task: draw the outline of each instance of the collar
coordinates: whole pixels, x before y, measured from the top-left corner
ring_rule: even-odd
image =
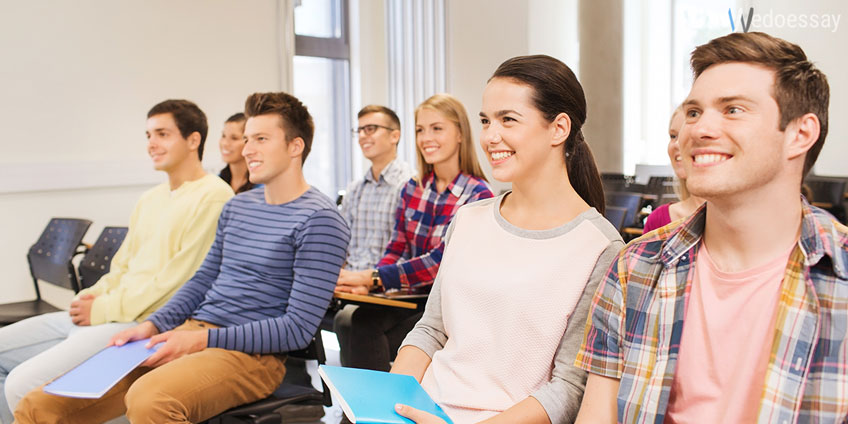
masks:
[[[828,212],[810,205],[802,196],[802,217],[801,236],[799,242],[805,258],[804,263],[805,267],[814,267],[825,256],[830,257],[834,273],[841,279],[848,279],[848,227],[838,223]],[[666,267],[672,267],[687,252],[697,245],[703,235],[706,218],[706,203],[676,228],[671,230],[671,234],[659,253],[661,260]]]
[[[812,206],[802,196],[802,222],[800,242],[805,258],[805,266],[810,267],[815,266],[825,256],[829,257],[835,274],[841,279],[848,279],[848,236],[848,227],[838,223],[832,215],[817,207]]]
[[[376,179],[373,175],[371,166],[368,169],[364,177],[365,181],[374,183],[378,183],[382,182],[386,180],[385,176],[394,168],[398,160],[397,156],[395,159],[394,159],[385,166]]]
[[[441,195],[450,192],[453,196],[458,198],[462,193],[471,180],[471,176],[461,171],[454,179],[451,183],[448,184],[444,191],[438,192],[436,185],[435,173],[431,172],[423,181],[423,187],[428,188],[434,192],[436,192]]]

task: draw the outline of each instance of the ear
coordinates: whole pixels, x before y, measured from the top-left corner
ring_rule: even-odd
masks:
[[[806,154],[819,138],[820,132],[820,122],[817,116],[812,113],[808,113],[790,122],[785,129],[786,141],[787,159],[793,159]]]
[[[201,138],[201,136],[199,132],[195,131],[190,134],[186,140],[187,140],[190,150],[195,151],[199,149]]]
[[[301,137],[297,137],[287,142],[287,146],[286,146],[291,157],[301,156],[303,152],[305,145],[304,141]]]
[[[397,146],[399,144],[399,140],[401,135],[401,131],[399,130],[392,130],[390,137],[391,137],[391,142],[392,144]]]
[[[571,126],[571,118],[565,113],[559,113],[550,124],[552,126],[553,132],[551,142],[551,146],[554,147],[558,146],[564,143],[570,134]]]

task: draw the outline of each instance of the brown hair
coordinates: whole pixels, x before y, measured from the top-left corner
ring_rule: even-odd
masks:
[[[772,94],[778,106],[780,113],[779,130],[784,131],[790,122],[808,113],[816,114],[820,122],[820,132],[819,137],[807,153],[804,162],[803,175],[807,174],[814,164],[823,146],[827,134],[828,124],[829,87],[826,76],[808,60],[803,50],[797,45],[761,32],[734,33],[712,40],[706,44],[697,47],[692,53],[691,64],[696,79],[707,69],[713,65],[730,62],[754,63],[775,71],[775,81]]]
[[[239,112],[230,116],[225,122],[226,123],[244,123],[247,119],[244,113],[240,112]]]
[[[146,116],[149,118],[156,115],[167,114],[171,114],[180,132],[182,137],[187,139],[192,133],[197,132],[201,138],[198,148],[198,158],[202,160],[205,142],[208,131],[208,124],[206,116],[202,110],[194,103],[188,100],[176,99],[170,99],[159,103],[151,108]]]
[[[255,93],[249,96],[245,103],[245,114],[247,118],[262,115],[271,114],[281,116],[281,125],[286,135],[287,142],[299,137],[303,140],[304,146],[301,157],[301,163],[305,162],[310,151],[314,132],[313,120],[306,107],[302,102],[292,95],[282,92],[269,92],[265,93]]]
[[[567,114],[571,121],[571,129],[564,146],[563,153],[568,177],[571,185],[586,203],[595,208],[602,214],[605,212],[605,200],[602,181],[590,148],[585,140],[581,129],[587,118],[587,107],[583,89],[572,70],[562,62],[552,57],[543,55],[513,57],[499,66],[490,79],[499,78],[506,78],[528,86],[533,90],[533,104],[548,122],[552,122],[561,113]]]
[[[420,104],[415,110],[416,124],[419,111],[426,108],[437,112],[456,125],[459,130],[461,139],[459,151],[459,163],[460,171],[486,181],[486,178],[478,162],[472,137],[469,119],[465,109],[461,102],[449,94],[442,93],[433,95]],[[426,163],[420,150],[416,149],[419,174],[419,181],[423,181],[426,176],[433,171],[433,166]]]
[[[401,128],[400,121],[397,115],[394,111],[387,107],[379,105],[367,105],[361,109],[358,113],[357,117],[361,118],[366,115],[374,113],[380,113],[388,117],[390,121],[394,124],[394,130],[400,130]]]

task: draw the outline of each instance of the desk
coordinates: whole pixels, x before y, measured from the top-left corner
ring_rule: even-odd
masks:
[[[635,236],[641,236],[643,233],[643,229],[634,227],[623,227],[621,231],[622,233]]]
[[[403,308],[406,309],[418,309],[426,301],[427,295],[401,295],[396,298],[390,296],[376,295],[363,295],[347,293],[337,293],[334,294],[334,298],[344,303],[348,303],[360,305],[374,305]]]

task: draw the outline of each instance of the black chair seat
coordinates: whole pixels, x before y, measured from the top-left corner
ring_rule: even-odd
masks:
[[[27,318],[47,313],[60,311],[62,310],[42,300],[27,301],[5,304],[0,309],[0,325],[8,325]]]
[[[237,407],[229,410],[221,416],[221,418],[228,417],[251,416],[258,416],[272,411],[289,404],[311,405],[322,405],[324,398],[322,393],[314,388],[285,383],[283,383],[272,395],[259,401]]]

